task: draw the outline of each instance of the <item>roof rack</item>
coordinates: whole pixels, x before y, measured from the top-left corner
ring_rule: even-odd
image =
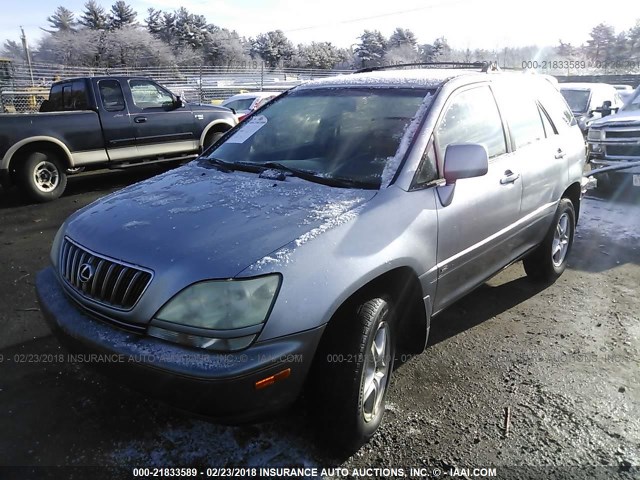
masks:
[[[480,69],[481,72],[485,73],[501,71],[496,62],[490,62],[484,61],[482,62],[424,62],[389,65],[370,67],[357,70],[352,73],[364,73],[376,71],[398,69],[410,67],[416,67],[431,68],[435,69],[439,68],[458,69]]]

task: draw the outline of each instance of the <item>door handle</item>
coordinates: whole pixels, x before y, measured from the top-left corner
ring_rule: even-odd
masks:
[[[557,151],[557,153],[555,155],[555,159],[561,159],[565,157],[566,155],[563,151],[563,150],[559,148]]]
[[[137,123],[145,123],[147,121],[147,117],[141,116],[137,116],[139,117],[134,117],[134,122]]]
[[[509,184],[513,183],[520,178],[520,174],[519,173],[515,173],[510,170],[506,170],[503,177],[501,178],[500,183],[503,185]]]

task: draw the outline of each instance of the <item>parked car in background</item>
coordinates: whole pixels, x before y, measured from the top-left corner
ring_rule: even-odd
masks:
[[[577,120],[581,130],[585,136],[590,125],[593,121],[602,117],[615,112],[624,104],[617,90],[611,85],[603,83],[561,83],[560,90]]]
[[[640,161],[640,86],[633,95],[620,110],[618,114],[597,120],[592,123],[587,136],[588,146],[588,158],[593,168],[607,167]],[[615,172],[605,173],[597,176],[598,187],[606,191],[612,191],[627,178],[632,180],[633,186],[640,187],[640,167],[634,167]]]
[[[143,77],[90,77],[64,80],[53,84],[48,99],[43,102],[39,113],[22,115],[0,113],[0,181],[5,187],[15,183],[33,200],[42,202],[56,199],[64,192],[67,181],[67,171],[83,167],[124,168],[144,163],[185,160],[193,158],[237,124],[237,120],[229,109],[213,106],[188,104],[153,80]]]
[[[269,101],[282,93],[283,92],[253,92],[249,93],[243,93],[235,95],[225,100],[221,104],[221,106],[235,110],[239,122],[242,120],[248,115]]]
[[[585,152],[583,137],[563,98],[550,82],[534,75],[431,68],[358,73],[308,82],[282,94],[222,138],[198,160],[103,198],[72,215],[56,234],[51,252],[52,266],[39,273],[36,284],[41,310],[62,342],[72,349],[120,355],[134,360],[103,365],[107,372],[184,407],[231,421],[255,419],[291,405],[305,387],[318,428],[326,431],[329,444],[352,452],[370,438],[381,423],[396,356],[423,352],[427,342],[431,318],[510,264],[523,258],[526,274],[535,281],[554,282],[566,268],[579,212]]]

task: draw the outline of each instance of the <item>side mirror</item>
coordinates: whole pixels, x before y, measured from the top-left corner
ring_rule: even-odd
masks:
[[[173,105],[175,109],[183,107],[185,104],[182,98],[178,95],[176,97]]]
[[[488,170],[488,153],[486,147],[480,144],[452,144],[447,146],[445,154],[444,165],[444,176],[447,185],[454,185],[458,179],[477,177],[485,175]]]

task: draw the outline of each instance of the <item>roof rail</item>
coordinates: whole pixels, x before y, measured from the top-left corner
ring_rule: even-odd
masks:
[[[484,61],[482,62],[424,62],[377,66],[364,68],[357,70],[352,73],[364,73],[376,71],[398,69],[410,67],[416,67],[431,68],[435,69],[439,68],[460,69],[479,69],[483,72],[486,73],[500,70],[496,62],[490,62]]]

